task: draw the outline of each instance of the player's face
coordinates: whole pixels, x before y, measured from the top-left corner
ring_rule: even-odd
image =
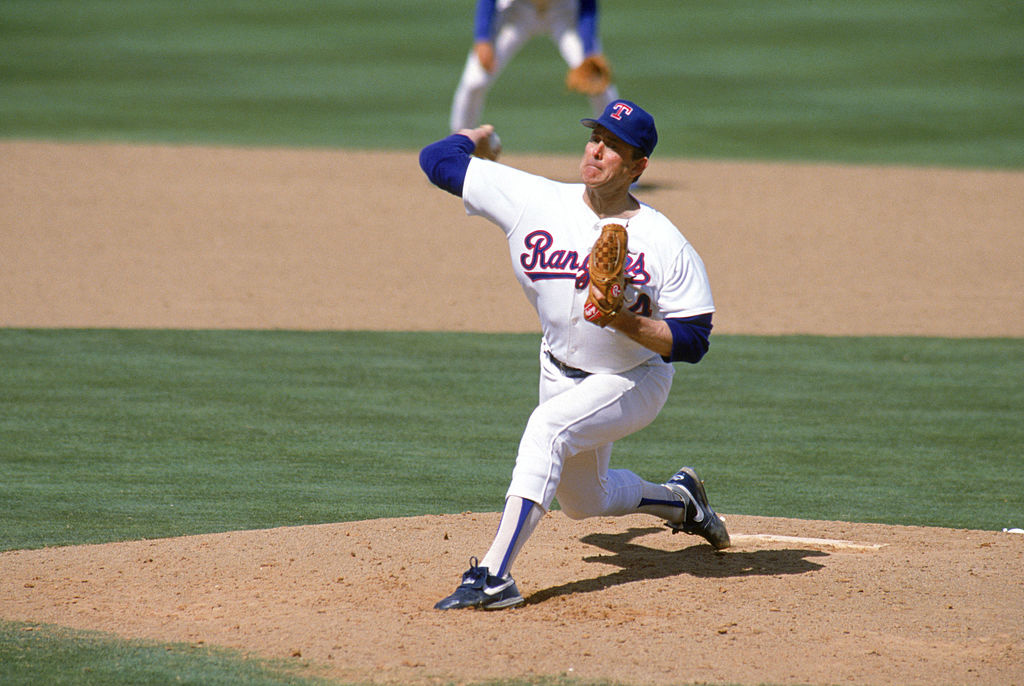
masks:
[[[627,188],[646,166],[647,157],[634,157],[636,150],[603,127],[597,126],[593,130],[586,146],[580,166],[581,177],[585,184],[593,187],[615,185],[623,185]]]

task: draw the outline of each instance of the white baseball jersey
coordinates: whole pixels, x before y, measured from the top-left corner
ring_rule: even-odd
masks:
[[[483,216],[505,232],[515,275],[538,314],[543,334],[543,345],[562,363],[593,373],[621,373],[660,356],[610,327],[602,328],[583,319],[583,307],[588,295],[587,256],[605,223],[625,224],[628,234],[627,287],[626,304],[634,312],[657,319],[692,316],[714,312],[714,304],[704,264],[694,248],[665,216],[646,204],[630,219],[600,219],[584,201],[584,185],[557,182],[494,162],[473,157],[467,170],[462,197],[468,214]]]

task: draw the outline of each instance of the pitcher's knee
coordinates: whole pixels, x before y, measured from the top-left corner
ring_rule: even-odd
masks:
[[[572,520],[579,520],[602,515],[604,512],[604,506],[603,502],[575,498],[572,496],[559,493],[556,497],[563,513]]]
[[[589,516],[584,512],[580,511],[566,505],[559,500],[559,504],[563,513],[569,518],[573,520],[581,520],[586,518]]]

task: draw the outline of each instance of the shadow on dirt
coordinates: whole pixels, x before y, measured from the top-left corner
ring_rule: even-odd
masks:
[[[599,577],[581,580],[537,591],[527,598],[527,604],[539,603],[558,596],[598,591],[618,585],[640,581],[686,575],[704,578],[724,578],[750,576],[771,576],[809,573],[822,569],[824,565],[811,561],[811,557],[827,557],[829,553],[812,549],[781,549],[734,552],[727,550],[718,552],[700,538],[684,535],[680,540],[686,547],[671,552],[635,544],[632,540],[646,535],[666,531],[661,527],[630,528],[619,534],[591,534],[581,538],[582,542],[612,553],[586,557],[583,561],[620,566],[619,570]]]

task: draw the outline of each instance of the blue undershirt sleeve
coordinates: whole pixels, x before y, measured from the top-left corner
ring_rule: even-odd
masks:
[[[584,55],[587,56],[599,51],[597,37],[597,5],[596,0],[580,0],[577,28],[584,48]]]
[[[669,357],[661,357],[667,362],[686,362],[694,364],[701,360],[709,348],[709,337],[712,327],[712,314],[709,313],[685,318],[670,318],[665,320],[670,328],[673,340],[672,351]]]
[[[475,145],[471,139],[462,134],[453,134],[441,140],[424,147],[420,153],[419,159],[421,168],[433,184],[457,196],[462,197],[465,177]]]
[[[478,0],[474,20],[474,39],[477,41],[490,41],[493,39],[492,32],[492,28],[495,11],[495,0]]]

